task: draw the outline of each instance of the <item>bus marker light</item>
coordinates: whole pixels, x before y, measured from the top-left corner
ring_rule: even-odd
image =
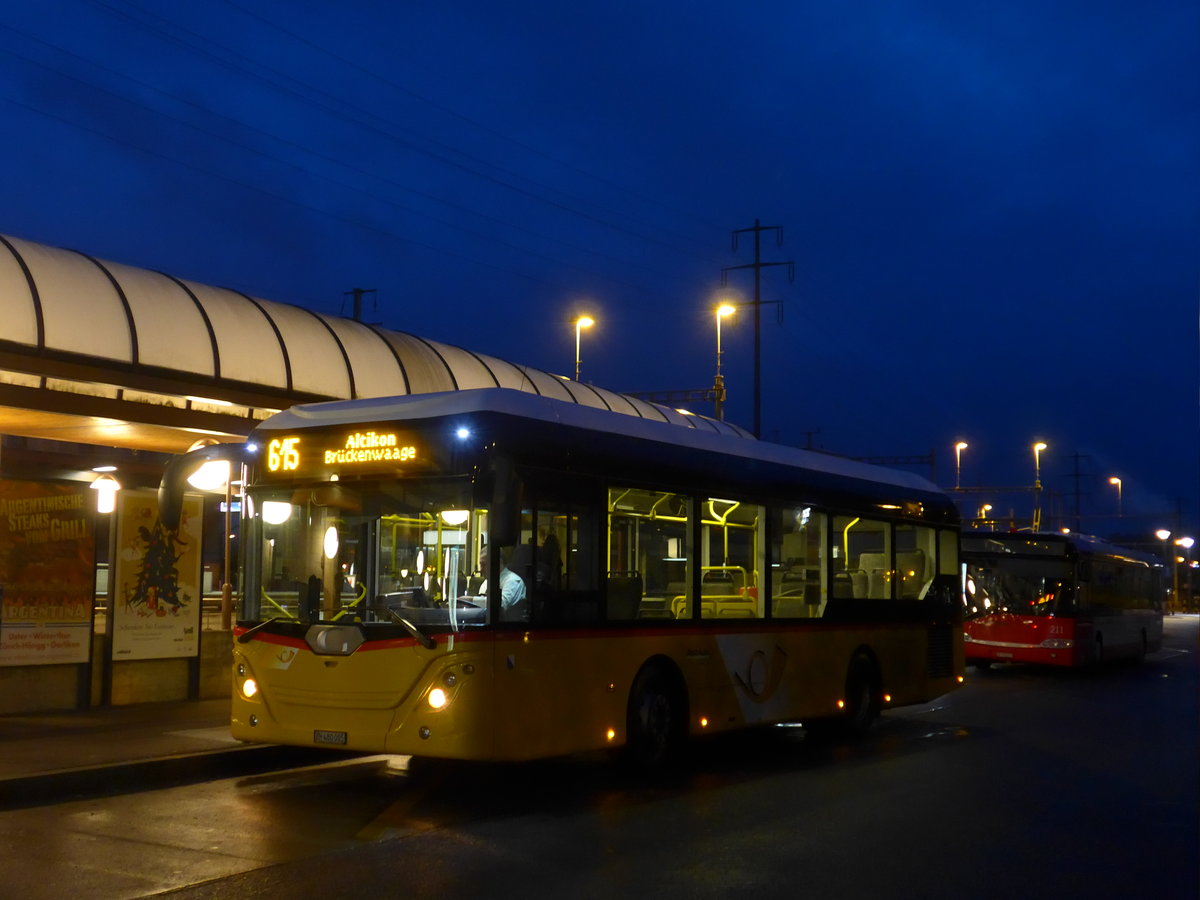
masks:
[[[699,724],[701,728],[706,728],[708,725],[708,721],[707,717],[702,716],[699,720]]]
[[[886,703],[890,703],[892,699],[891,695],[885,693],[883,696],[883,701]]]
[[[430,691],[428,698],[429,705],[434,709],[440,709],[446,706],[447,700],[446,692],[439,688],[435,688]]]
[[[614,728],[609,728],[606,732],[606,739],[610,742],[614,740],[616,736],[616,732]]]
[[[958,683],[963,683],[965,679],[963,675],[958,675],[956,679]]]
[[[252,678],[246,678],[241,685],[241,692],[246,699],[252,699],[258,692],[258,687],[256,681]]]
[[[844,700],[840,699],[836,701],[837,709],[845,709],[845,704]]]

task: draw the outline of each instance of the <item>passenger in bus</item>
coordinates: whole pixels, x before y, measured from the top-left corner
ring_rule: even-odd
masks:
[[[526,600],[526,585],[521,577],[507,567],[504,552],[501,548],[498,552],[500,571],[499,575],[501,615],[501,620],[523,620],[528,618],[528,606]],[[480,568],[485,574],[488,570],[488,551],[486,547],[480,552]],[[480,594],[486,602],[487,581],[485,580],[480,587]]]
[[[559,540],[550,526],[544,525],[538,528],[539,544],[537,551],[536,579],[539,588],[556,590],[560,587],[562,570]]]

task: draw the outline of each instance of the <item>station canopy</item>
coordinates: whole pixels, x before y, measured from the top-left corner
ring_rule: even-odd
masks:
[[[206,436],[219,441],[241,440],[257,423],[273,413],[299,403],[425,393],[463,389],[505,387],[652,420],[745,436],[743,429],[501,359],[413,335],[260,298],[13,237],[0,237],[0,433],[86,444],[178,453]]]

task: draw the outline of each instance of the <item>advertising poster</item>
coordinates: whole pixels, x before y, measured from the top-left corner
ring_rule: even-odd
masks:
[[[88,485],[0,480],[0,665],[11,666],[86,663],[89,657],[94,591],[94,533],[88,501],[93,499]]]
[[[178,531],[165,530],[158,516],[157,493],[150,491],[122,490],[117,498],[117,540],[111,585],[113,593],[112,632],[114,661],[198,656],[202,598],[201,588],[202,502],[198,496],[185,497]]]

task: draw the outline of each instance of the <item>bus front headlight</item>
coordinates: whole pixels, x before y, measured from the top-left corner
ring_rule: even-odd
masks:
[[[428,699],[429,706],[434,709],[443,709],[448,702],[448,698],[445,691],[440,688],[434,688],[429,692]]]
[[[258,685],[254,678],[247,678],[242,681],[240,687],[241,693],[245,699],[253,699],[258,693]]]

